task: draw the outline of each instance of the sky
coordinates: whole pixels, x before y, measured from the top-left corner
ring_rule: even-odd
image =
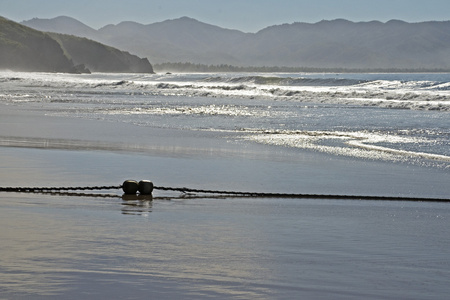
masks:
[[[0,0],[0,16],[19,22],[35,18],[53,18],[61,15],[72,17],[95,29],[111,24],[117,24],[123,21],[133,21],[146,24],[187,16],[206,23],[230,29],[236,29],[246,32],[256,32],[268,26],[299,22],[314,23],[324,20],[332,20],[340,18],[356,22],[375,20],[385,22],[392,19],[396,19],[410,22],[433,21],[445,21],[450,20],[450,0],[296,0]]]

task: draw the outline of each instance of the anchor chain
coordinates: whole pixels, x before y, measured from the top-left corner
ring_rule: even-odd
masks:
[[[123,189],[124,193],[130,195],[135,194],[138,192],[142,195],[151,195],[154,189],[166,191],[175,191],[183,193],[197,193],[208,194],[225,195],[243,197],[274,198],[323,199],[362,200],[400,201],[444,202],[450,202],[449,198],[410,197],[394,196],[393,197],[387,196],[353,195],[311,194],[274,193],[246,192],[219,190],[213,190],[197,189],[182,187],[172,187],[154,186],[151,181],[143,180],[139,182],[132,180],[126,180],[122,185],[106,186],[89,186],[67,187],[0,187],[0,192],[12,192],[35,193],[60,193],[64,191],[105,190]]]
[[[7,192],[19,192],[32,193],[47,192],[70,191],[93,190],[104,190],[119,189],[123,186],[89,186],[85,187],[0,187],[0,191]]]
[[[248,192],[225,191],[221,190],[213,190],[193,189],[184,187],[180,188],[155,186],[152,188],[156,189],[168,191],[177,191],[185,193],[204,193],[239,196],[246,197],[271,198],[292,198],[325,199],[335,199],[358,200],[371,200],[394,201],[411,201],[434,202],[450,202],[450,199],[440,198],[416,197],[400,197],[378,196],[356,195],[342,195],[320,194],[302,194],[280,193],[270,193]]]

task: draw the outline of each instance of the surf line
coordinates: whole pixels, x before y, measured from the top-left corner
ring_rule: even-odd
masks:
[[[122,189],[126,196],[140,195],[145,196],[151,196],[144,199],[152,200],[152,190],[174,191],[186,194],[190,193],[220,195],[224,195],[236,197],[271,198],[286,198],[309,199],[328,199],[351,200],[368,200],[391,201],[406,201],[429,202],[450,202],[450,198],[413,197],[399,196],[384,196],[362,195],[344,195],[322,194],[279,193],[251,192],[230,191],[222,190],[215,190],[195,189],[183,187],[169,187],[155,186],[150,180],[142,180],[138,182],[135,180],[125,180],[122,185],[112,186],[65,187],[0,187],[0,192],[35,193],[57,193],[63,191],[75,191],[88,190],[93,191]],[[83,192],[75,195],[84,196]]]

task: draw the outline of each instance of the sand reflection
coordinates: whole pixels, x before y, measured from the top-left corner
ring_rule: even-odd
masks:
[[[245,282],[266,277],[271,273],[258,263],[258,254],[252,247],[259,239],[248,242],[248,235],[243,233],[237,224],[205,212],[203,203],[190,198],[188,206],[185,198],[151,197],[101,198],[89,196],[1,193],[0,198],[0,225],[3,229],[0,235],[0,290],[5,297],[37,297],[56,298],[69,295],[93,299],[100,295],[111,294],[112,298],[125,297],[130,293],[137,297],[147,297],[150,290],[154,294],[202,296],[238,296],[263,298],[265,288],[256,286],[246,286]],[[147,218],[123,218],[123,215],[139,215]]]

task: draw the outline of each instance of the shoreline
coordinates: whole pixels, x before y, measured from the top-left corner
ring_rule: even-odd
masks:
[[[0,155],[4,161],[18,160],[17,164],[9,167],[10,172],[1,174],[2,182],[8,186],[16,185],[9,178],[11,173],[16,173],[15,178],[24,177],[25,185],[50,186],[43,178],[51,178],[52,186],[63,186],[77,178],[73,183],[77,185],[103,185],[120,184],[127,179],[145,179],[154,181],[155,185],[166,186],[185,186],[189,188],[277,193],[318,194],[447,198],[450,193],[449,185],[450,175],[447,171],[399,163],[355,159],[283,147],[275,147],[243,141],[231,133],[186,131],[146,127],[129,124],[67,117],[42,115],[40,111],[16,106],[1,105],[0,120]],[[36,165],[30,174],[26,165],[32,163],[33,157],[45,168],[52,170],[56,174],[36,175]]]

